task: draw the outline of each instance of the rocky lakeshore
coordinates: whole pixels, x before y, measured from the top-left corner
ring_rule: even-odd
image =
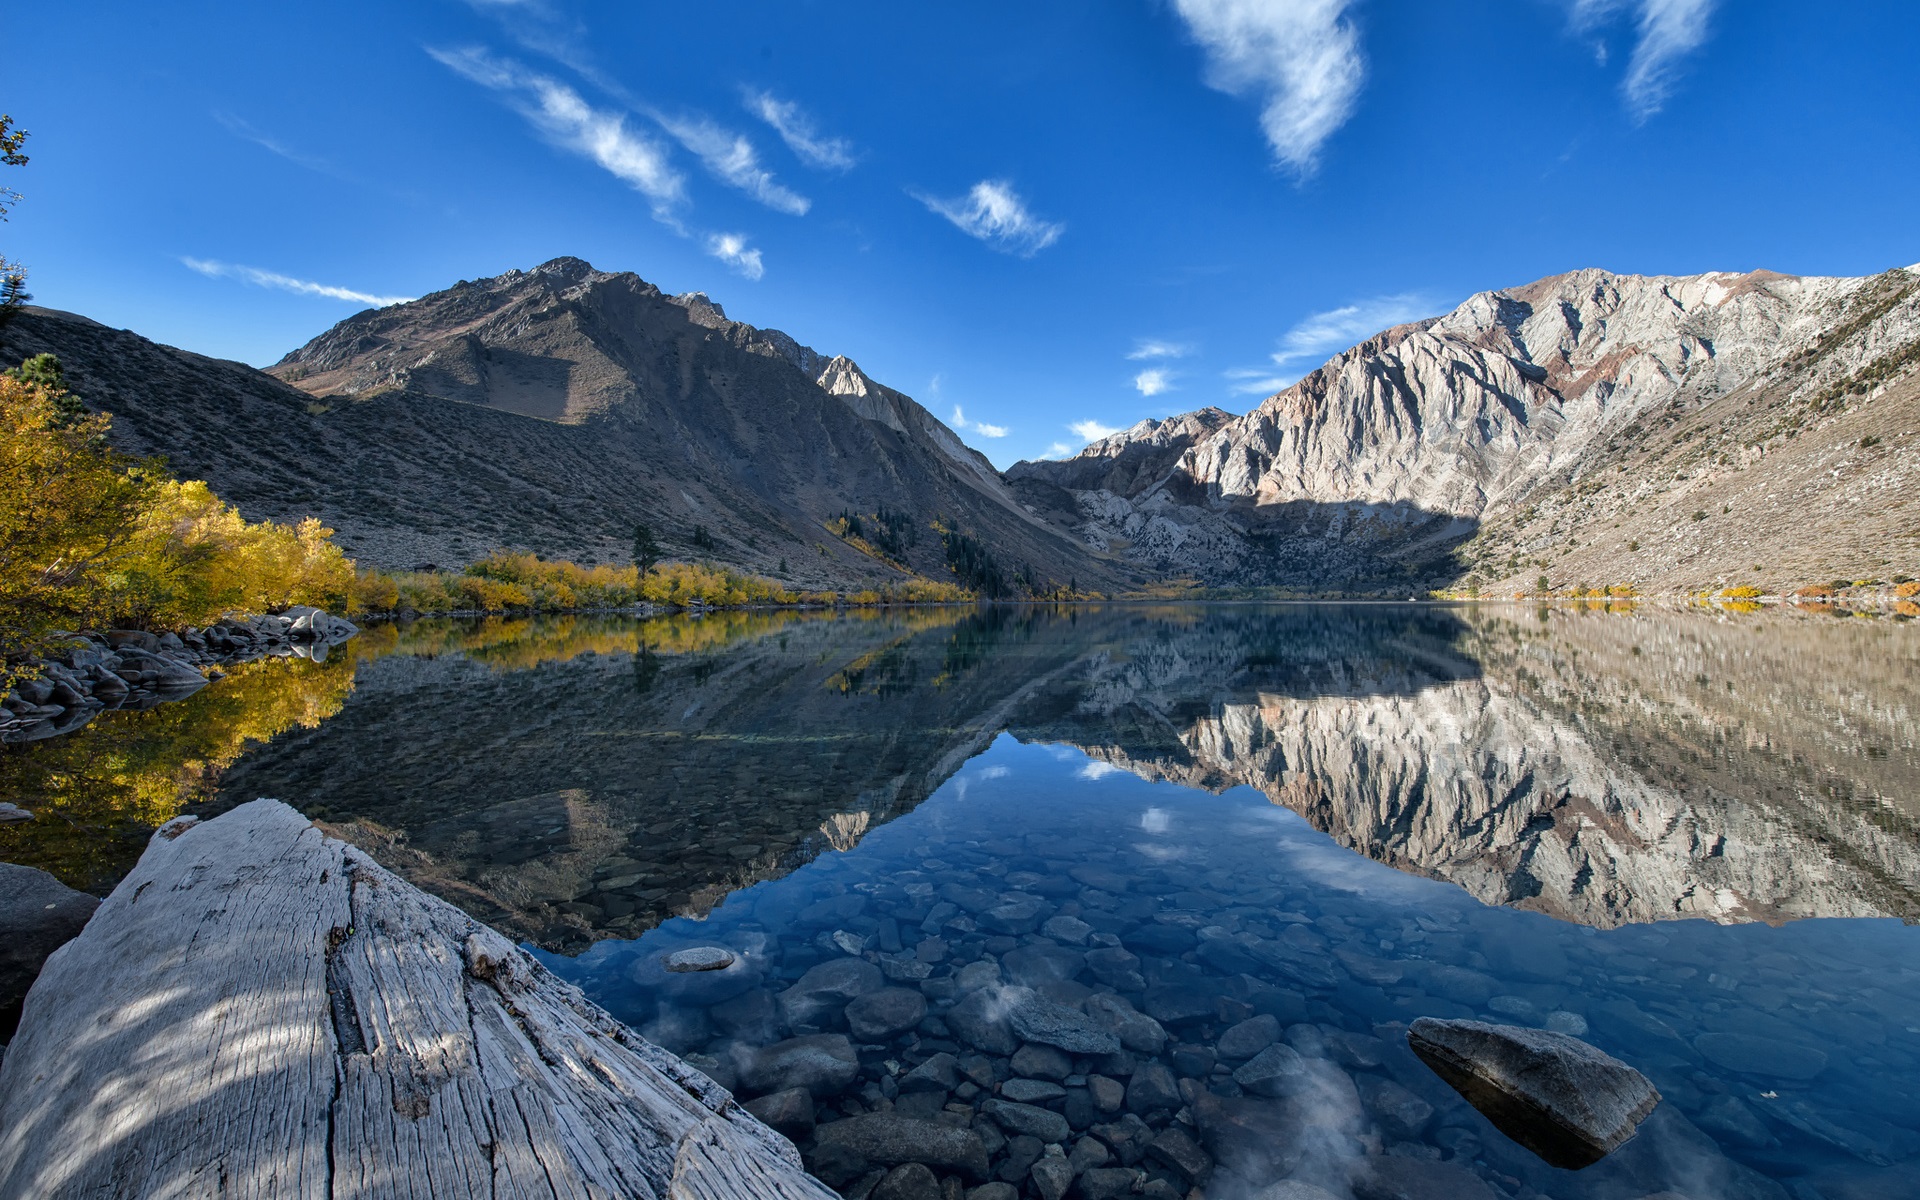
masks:
[[[352,622],[310,606],[293,606],[280,613],[225,618],[208,626],[158,634],[133,629],[77,634],[65,653],[41,662],[38,676],[15,684],[0,700],[0,743],[23,743],[59,736],[81,728],[103,711],[146,708],[190,695],[209,682],[209,672],[222,665],[274,656],[324,659],[329,649],[350,639],[359,630]],[[6,811],[0,807],[0,820],[26,818]]]

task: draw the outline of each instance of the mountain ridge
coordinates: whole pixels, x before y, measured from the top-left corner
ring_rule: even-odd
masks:
[[[1365,588],[1408,583],[1530,589],[1539,570],[1559,583],[1635,583],[1651,590],[1817,578],[1866,567],[1920,569],[1920,544],[1891,518],[1863,521],[1855,537],[1842,527],[1854,495],[1815,484],[1832,465],[1791,444],[1804,432],[1831,433],[1891,458],[1879,487],[1902,491],[1916,475],[1914,349],[1920,345],[1920,268],[1860,278],[1796,277],[1768,271],[1640,277],[1586,269],[1475,295],[1447,314],[1389,328],[1345,351],[1242,416],[1223,422],[1195,413],[1134,427],[1062,461],[1020,462],[1007,472],[1031,496],[1057,488],[1077,511],[1080,537],[1158,574],[1187,573],[1211,583],[1302,583],[1332,564]],[[1774,523],[1805,535],[1812,508],[1814,539],[1830,550],[1754,567],[1740,539],[1673,536],[1671,518],[1728,515],[1751,488],[1693,497],[1708,446],[1722,477],[1759,469],[1764,493],[1790,484],[1811,497]],[[1682,511],[1634,524],[1630,510],[1637,501]],[[1593,553],[1591,527],[1605,520],[1626,530]],[[1680,435],[1691,473],[1653,444]],[[1568,553],[1581,532],[1589,533],[1588,554]],[[1709,497],[1725,505],[1720,515],[1692,505]],[[1129,456],[1158,470],[1128,474]],[[1642,541],[1668,543],[1638,559]]]
[[[598,272],[579,259],[560,259],[348,317],[263,373],[165,347],[53,310],[31,309],[7,334],[9,354],[57,353],[80,396],[115,414],[114,439],[133,453],[162,454],[257,517],[321,516],[350,551],[380,566],[465,563],[498,546],[587,560],[623,561],[635,523],[651,525],[671,556],[714,559],[807,587],[862,588],[911,577],[953,578],[956,557],[973,573],[963,581],[986,593],[1045,591],[1073,582],[1111,588],[1127,577],[1021,504],[989,463],[912,399],[871,379],[848,357],[822,355],[781,333],[732,321],[703,293],[671,298],[631,273]],[[887,533],[872,539],[835,535],[838,518],[868,516]]]

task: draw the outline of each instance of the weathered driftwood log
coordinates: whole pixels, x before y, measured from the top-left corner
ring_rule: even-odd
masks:
[[[723,1088],[613,1019],[493,931],[413,887],[277,801],[258,800],[203,824],[169,823],[79,936],[52,956],[27,999],[22,1025],[0,1068],[0,1197],[485,1197],[833,1200],[833,1194],[805,1173],[793,1146],[738,1107]]]

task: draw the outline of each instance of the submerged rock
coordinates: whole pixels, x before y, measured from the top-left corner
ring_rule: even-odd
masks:
[[[1554,1166],[1576,1170],[1598,1161],[1631,1138],[1640,1122],[1660,1103],[1660,1093],[1642,1073],[1577,1038],[1548,1031],[1467,1020],[1443,1020],[1423,1016],[1408,1029],[1408,1043],[1420,1058],[1501,1130]]]
[[[706,946],[676,951],[665,956],[664,965],[666,970],[678,973],[723,970],[733,965],[736,956],[725,948]]]
[[[0,1042],[11,1036],[18,1009],[49,955],[78,934],[101,902],[95,897],[68,888],[47,872],[16,864],[0,863]]]

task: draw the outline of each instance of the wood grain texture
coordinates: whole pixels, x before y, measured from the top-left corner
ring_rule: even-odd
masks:
[[[258,800],[202,825],[185,820],[167,825],[80,936],[53,955],[28,998],[20,1031],[0,1068],[0,1196],[121,1197],[466,1197],[831,1200],[832,1193],[805,1174],[793,1146],[736,1106],[726,1090],[617,1022],[495,932],[406,883],[277,801]]]

